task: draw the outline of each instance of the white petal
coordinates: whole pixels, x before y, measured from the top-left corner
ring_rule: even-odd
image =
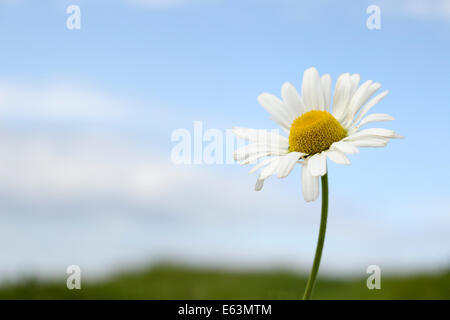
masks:
[[[266,130],[260,130],[236,127],[233,128],[233,133],[240,138],[256,142],[247,145],[235,151],[233,155],[234,155],[235,160],[240,161],[242,160],[241,165],[245,165],[254,162],[259,159],[268,156],[280,156],[289,153],[289,142],[288,138],[282,136],[275,132],[270,132]]]
[[[235,154],[244,153],[248,153],[259,152],[268,151],[272,152],[276,154],[286,154],[288,151],[288,147],[274,144],[265,144],[255,143],[251,143],[249,144],[244,146],[240,148],[235,151]]]
[[[326,74],[321,77],[321,82],[324,98],[324,100],[325,110],[329,111],[328,110],[330,109],[331,95],[331,76],[328,74]]]
[[[343,139],[344,141],[349,140],[355,140],[356,138],[373,136],[378,137],[394,138],[396,137],[396,133],[392,130],[383,128],[370,128],[368,129],[362,130],[355,133]]]
[[[283,103],[278,98],[271,94],[267,93],[264,93],[258,96],[258,101],[269,114],[271,114],[271,118],[281,126],[285,130],[288,132],[291,124],[290,117],[284,109]]]
[[[358,88],[360,80],[360,75],[358,74],[352,74],[351,77],[350,76],[352,86],[351,87],[351,95],[353,95],[355,93]]]
[[[361,108],[369,99],[369,98],[373,96],[373,94],[381,88],[381,84],[377,82],[373,83],[371,83],[371,85],[367,88],[365,93],[364,94],[356,104],[354,107],[354,113],[356,116],[356,114]]]
[[[244,165],[255,162],[257,160],[263,158],[267,156],[282,156],[288,153],[288,151],[284,152],[263,151],[254,151],[254,152],[247,154],[235,154],[235,160],[238,161],[243,161],[239,163],[241,164],[239,165]]]
[[[261,153],[256,153],[251,155],[246,158],[241,162],[239,164],[242,166],[252,163],[253,163],[258,160],[267,156],[269,156],[271,155],[270,152],[259,152]]]
[[[276,158],[267,166],[263,169],[262,169],[260,174],[259,179],[265,180],[266,179],[275,173],[278,167],[281,157],[277,157],[279,158]]]
[[[269,155],[283,155],[288,153],[288,148],[280,148],[275,146],[269,145],[264,145],[253,143],[240,148],[233,153],[234,159],[234,160],[239,161],[244,160],[255,155],[259,154],[266,153]]]
[[[337,150],[327,150],[325,153],[328,158],[336,163],[346,165],[350,165],[350,161],[349,160],[344,153],[341,152]]]
[[[372,80],[368,80],[359,87],[354,93],[347,107],[347,111],[346,116],[342,122],[343,126],[346,127],[350,124],[352,123],[354,116],[359,109],[366,101],[369,97],[368,95],[369,91],[370,88],[373,82]]]
[[[299,159],[303,154],[299,152],[291,152],[281,158],[277,173],[278,173],[278,178],[284,178],[288,176],[291,172]]]
[[[291,116],[291,123],[300,116],[304,113],[305,108],[303,104],[303,102],[296,89],[291,83],[287,82],[282,86],[282,97],[287,109],[289,112]]]
[[[360,138],[350,142],[357,147],[385,147],[389,141],[389,138],[375,137],[364,137]]]
[[[394,117],[391,116],[387,114],[377,113],[375,114],[371,114],[366,117],[363,119],[361,121],[357,126],[357,128],[359,128],[369,123],[377,122],[390,121],[394,120]]]
[[[324,110],[324,96],[322,90],[320,77],[318,71],[313,67],[304,71],[303,79],[302,84],[302,96],[306,109],[305,111],[318,110]]]
[[[234,127],[233,132],[237,137],[256,142],[247,145],[235,151],[233,155],[234,155],[235,160],[239,161],[243,160],[240,165],[248,164],[266,156],[270,156],[283,155],[289,153],[289,142],[287,138],[282,136],[277,133],[264,130],[260,130],[244,128]]]
[[[359,152],[358,148],[353,145],[350,143],[343,141],[340,141],[333,143],[330,148],[331,149],[333,150],[337,150],[343,153],[352,154],[358,153]]]
[[[310,171],[308,167],[308,160],[307,160],[302,163],[302,191],[305,201],[309,202],[317,199],[319,195],[319,177],[315,177],[310,174]]]
[[[276,158],[271,157],[263,160],[254,166],[248,173],[249,175],[255,172],[259,169],[267,165],[275,159]]]
[[[346,114],[346,109],[352,95],[352,81],[349,73],[345,73],[340,75],[336,83],[333,101],[333,108],[332,112],[334,117],[339,121],[343,120]]]
[[[349,107],[351,108],[349,109],[354,109],[355,107],[356,106],[360,104],[362,99],[365,97],[369,88],[372,85],[373,81],[371,80],[369,80],[365,82],[359,87],[357,89],[354,93],[350,101]]]
[[[354,121],[354,123],[358,123],[365,115],[369,110],[383,99],[389,92],[390,91],[384,91],[373,98],[363,107],[358,115]]]
[[[255,142],[262,145],[268,145],[273,146],[277,148],[289,148],[289,139],[275,132],[271,132],[263,129],[254,129],[238,127],[233,127],[232,131],[237,137],[251,142]]]
[[[311,175],[316,176],[321,176],[325,175],[327,171],[326,156],[322,153],[318,153],[314,155],[308,160],[309,164],[309,167]]]

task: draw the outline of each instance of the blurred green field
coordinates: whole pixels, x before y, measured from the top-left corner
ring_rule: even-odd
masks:
[[[223,271],[169,266],[159,266],[143,271],[138,271],[121,274],[101,282],[89,282],[83,281],[81,290],[68,290],[64,279],[52,282],[41,282],[37,280],[29,280],[15,285],[3,285],[0,289],[0,299],[297,299],[301,298],[306,282],[306,278],[287,272],[280,271],[250,272]],[[427,274],[404,277],[396,277],[382,276],[381,290],[368,290],[366,286],[366,278],[346,280],[335,280],[319,277],[313,296],[314,299],[450,299],[450,271],[445,273],[428,275]]]

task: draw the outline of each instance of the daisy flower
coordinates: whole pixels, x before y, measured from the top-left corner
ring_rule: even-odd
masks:
[[[384,147],[392,138],[401,138],[393,130],[378,128],[361,129],[369,123],[394,120],[392,116],[380,113],[366,114],[388,94],[387,90],[371,98],[381,87],[380,83],[369,80],[360,85],[360,74],[343,73],[337,80],[331,107],[331,78],[329,74],[321,76],[315,68],[309,68],[304,73],[300,96],[293,84],[286,82],[281,89],[282,100],[269,93],[262,93],[258,98],[259,102],[288,136],[282,136],[275,132],[237,127],[232,128],[237,137],[253,142],[234,152],[234,158],[243,165],[253,163],[259,159],[269,157],[258,163],[250,172],[251,173],[261,169],[254,190],[261,190],[266,179],[275,174],[280,178],[286,178],[298,162],[302,165],[302,188],[304,199],[309,202],[317,199],[319,195],[319,178],[327,173],[327,159],[348,166],[350,162],[346,155],[358,153],[360,147]]]
[[[273,132],[235,127],[233,131],[236,136],[252,142],[234,153],[235,160],[240,161],[241,165],[249,164],[266,157],[252,168],[250,173],[261,170],[255,186],[256,191],[261,190],[266,179],[275,173],[280,178],[286,178],[298,162],[302,165],[302,188],[304,199],[309,202],[317,199],[319,195],[319,176],[321,180],[322,192],[322,203],[320,229],[312,270],[305,290],[304,299],[310,299],[319,268],[325,237],[328,212],[328,190],[327,159],[348,166],[350,162],[346,155],[358,153],[360,147],[384,147],[392,139],[401,137],[392,130],[380,128],[362,129],[366,124],[394,120],[392,116],[380,113],[366,114],[387,95],[388,90],[372,97],[381,87],[380,83],[369,80],[360,85],[360,74],[343,73],[337,80],[331,107],[331,77],[327,74],[321,77],[315,68],[309,68],[304,72],[301,92],[301,96],[292,84],[286,82],[281,89],[282,100],[268,93],[261,94],[258,98],[259,103],[270,113],[271,117],[289,137]]]

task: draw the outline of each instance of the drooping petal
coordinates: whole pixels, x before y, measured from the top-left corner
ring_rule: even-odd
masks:
[[[264,181],[266,180],[263,180],[257,179],[255,186],[255,191],[261,191],[264,185]]]
[[[270,156],[271,154],[272,153],[266,151],[264,152],[260,152],[252,154],[247,157],[242,161],[239,164],[242,166],[252,163],[253,163],[258,160],[267,156]]]
[[[350,161],[349,160],[344,153],[337,150],[328,150],[326,151],[325,152],[327,157],[334,162],[340,164],[346,165],[350,165]]]
[[[248,173],[249,175],[255,172],[261,168],[267,165],[275,159],[272,157],[265,159],[261,161],[252,168]]]
[[[325,110],[324,97],[322,90],[320,76],[318,72],[315,68],[311,67],[304,72],[302,84],[302,97],[306,108],[306,112],[313,110]]]
[[[305,108],[303,102],[296,89],[291,83],[287,82],[282,86],[282,96],[286,109],[289,113],[291,122],[290,121],[290,125],[296,119],[304,113]]]
[[[326,158],[325,154],[321,153],[318,153],[314,155],[308,160],[308,164],[310,171],[311,175],[316,176],[322,176],[326,174],[327,170]]]
[[[268,165],[264,168],[261,171],[260,175],[258,179],[260,179],[264,180],[271,176],[272,175],[277,171],[279,163],[280,163],[281,157],[277,157]]]
[[[319,195],[319,177],[316,177],[312,176],[308,167],[308,160],[307,160],[302,163],[302,191],[304,198],[305,201],[309,202],[313,201],[317,199]]]
[[[284,178],[288,176],[290,174],[294,167],[297,162],[303,154],[299,152],[292,152],[282,157],[279,164],[277,174],[278,172],[278,178]]]

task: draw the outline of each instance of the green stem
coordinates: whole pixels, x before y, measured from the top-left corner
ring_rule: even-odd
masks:
[[[318,239],[315,256],[311,272],[306,288],[304,295],[303,300],[310,300],[312,292],[318,272],[320,264],[324,243],[326,230],[328,211],[328,177],[326,173],[325,175],[321,177],[322,193],[322,203],[321,218],[319,234]]]

